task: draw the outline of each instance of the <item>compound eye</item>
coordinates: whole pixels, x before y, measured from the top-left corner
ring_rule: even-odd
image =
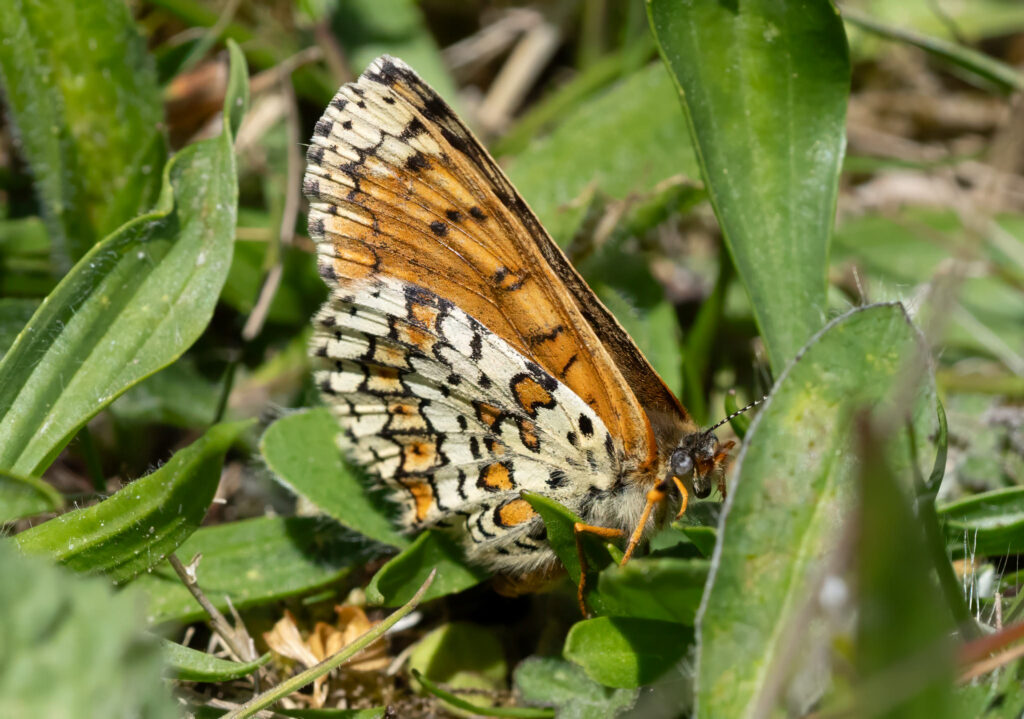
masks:
[[[672,468],[674,475],[682,477],[691,473],[694,467],[692,458],[689,454],[678,452],[672,458]]]

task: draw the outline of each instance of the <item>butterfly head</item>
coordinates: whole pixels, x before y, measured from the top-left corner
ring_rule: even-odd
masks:
[[[679,445],[670,456],[670,467],[673,477],[681,480],[692,473],[692,485],[694,494],[699,498],[706,498],[710,493],[716,476],[723,495],[725,486],[721,476],[728,453],[735,445],[734,440],[720,443],[714,431],[739,415],[761,404],[767,399],[766,395],[729,415],[724,419],[706,430],[691,433],[683,437]]]
[[[694,494],[699,498],[706,498],[710,494],[718,468],[723,467],[729,451],[735,445],[731,440],[722,444],[712,430],[687,434],[670,456],[670,468],[673,475],[682,479],[692,474],[692,485]]]

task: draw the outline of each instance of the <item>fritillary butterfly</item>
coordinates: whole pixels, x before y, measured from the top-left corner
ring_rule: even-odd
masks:
[[[629,337],[581,278],[491,157],[446,103],[403,62],[383,55],[356,82],[343,85],[315,127],[303,189],[310,202],[309,230],[318,247],[319,271],[330,288],[330,299],[316,316],[312,345],[318,387],[343,429],[338,439],[343,452],[391,490],[405,528],[448,527],[460,537],[468,558],[526,587],[558,566],[540,517],[519,493],[528,490],[554,498],[584,520],[576,530],[630,537],[625,562],[646,533],[686,505],[688,485],[698,497],[706,497],[731,445],[699,429]]]

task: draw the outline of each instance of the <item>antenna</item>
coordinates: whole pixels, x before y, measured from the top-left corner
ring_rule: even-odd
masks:
[[[739,409],[727,416],[727,417],[703,432],[702,434],[707,435],[711,433],[716,429],[731,421],[734,418],[763,403],[769,396],[765,395],[760,398]]]

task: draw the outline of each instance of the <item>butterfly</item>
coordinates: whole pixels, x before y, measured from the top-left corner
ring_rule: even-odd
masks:
[[[513,586],[530,587],[559,566],[540,516],[520,494],[524,489],[550,497],[578,515],[577,533],[629,537],[624,564],[647,533],[685,510],[690,492],[706,498],[715,482],[724,490],[721,472],[732,442],[721,443],[711,430],[702,431],[564,255],[489,154],[444,101],[402,61],[382,55],[354,82],[342,86],[314,128],[303,187],[310,204],[309,233],[317,245],[319,270],[331,293],[315,318],[311,346],[316,384],[340,425],[339,444],[345,455],[386,486],[401,509],[400,521],[405,529],[446,528],[459,537],[469,561],[488,567]],[[585,570],[578,595],[584,612]]]

